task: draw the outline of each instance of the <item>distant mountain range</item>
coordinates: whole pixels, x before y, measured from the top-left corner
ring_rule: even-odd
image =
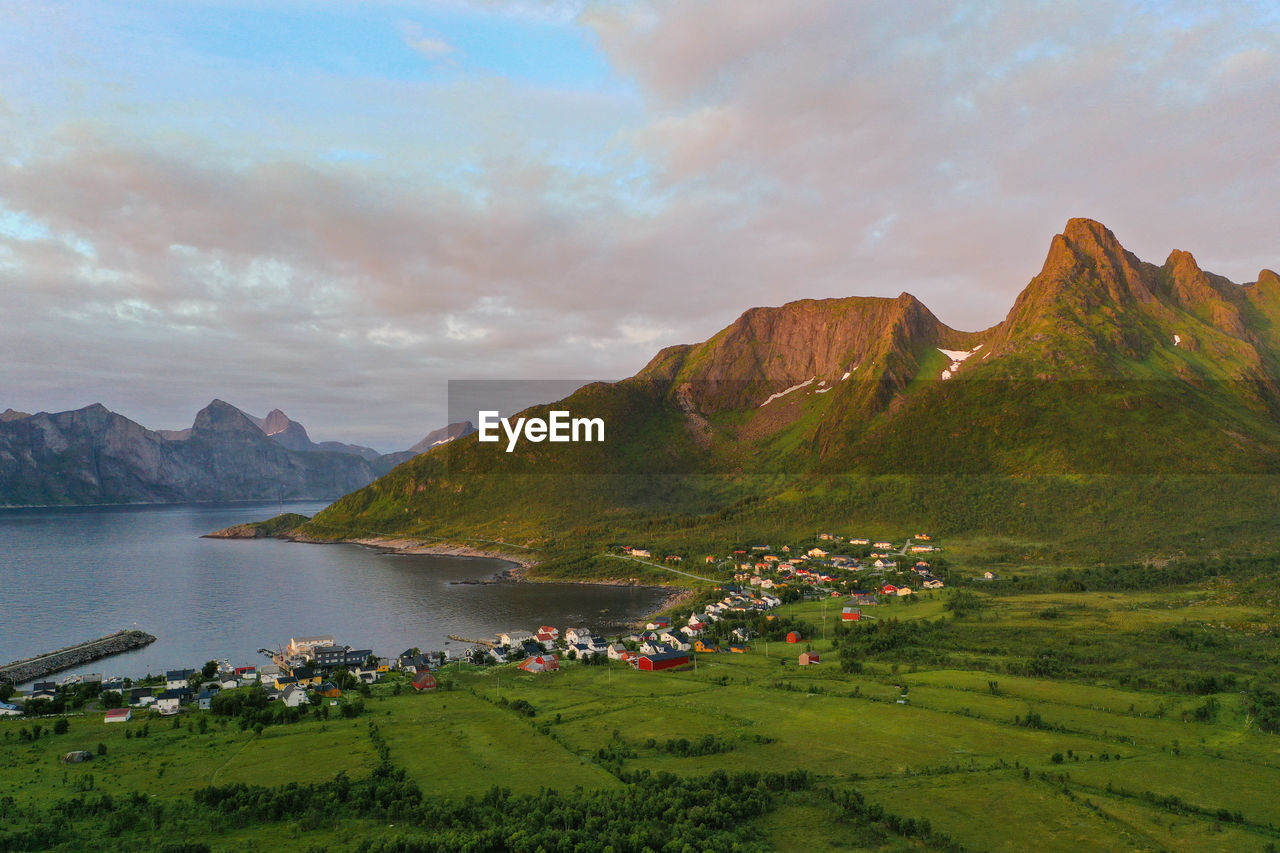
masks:
[[[371,448],[330,441],[313,443],[304,426],[275,409],[264,418],[252,417],[220,399],[198,412],[191,429],[152,431],[98,404],[70,412],[29,414],[8,409],[0,415],[0,506],[242,500],[331,499],[358,489],[416,454],[415,450],[383,455]],[[430,447],[432,436],[463,433],[470,425],[456,424],[431,433],[420,445]]]
[[[666,348],[630,380],[586,386],[553,407],[606,420],[609,440],[602,444],[531,444],[510,455],[499,446],[460,438],[437,452],[418,457],[330,507],[308,526],[307,534],[332,538],[384,530],[536,542],[576,538],[732,537],[732,532],[812,533],[813,525],[887,524],[1044,537],[1137,537],[1145,547],[1195,541],[1216,528],[1224,540],[1280,534],[1274,519],[1280,469],[1280,277],[1268,269],[1244,286],[1200,269],[1191,254],[1175,250],[1161,266],[1140,261],[1099,222],[1075,218],[1052,240],[1043,267],[1020,294],[1004,321],[979,333],[951,330],[913,297],[806,300],[750,311],[704,343]],[[545,417],[545,405],[521,414]]]

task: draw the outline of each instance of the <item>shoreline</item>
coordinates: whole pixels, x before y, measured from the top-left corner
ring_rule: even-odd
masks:
[[[656,608],[638,617],[633,624],[642,625],[653,617],[687,602],[697,594],[696,589],[662,584],[640,584],[618,579],[575,580],[531,577],[529,573],[539,562],[532,558],[520,558],[507,552],[442,542],[428,542],[408,537],[368,537],[327,541],[298,537],[287,537],[290,541],[311,544],[353,544],[390,554],[447,556],[496,559],[509,563],[511,568],[498,572],[490,583],[539,583],[610,586],[633,586],[661,590],[666,594]]]
[[[426,555],[492,559],[507,563],[509,567],[494,574],[491,580],[466,583],[555,583],[583,585],[644,587],[664,592],[664,598],[655,608],[637,618],[633,624],[642,625],[654,617],[688,602],[698,593],[695,588],[658,583],[640,583],[615,577],[584,580],[535,577],[531,574],[540,561],[535,557],[515,555],[508,551],[457,544],[441,540],[427,540],[406,536],[372,536],[335,539],[321,539],[298,533],[283,532],[273,535],[254,524],[242,524],[206,534],[201,538],[236,539],[274,538],[301,544],[335,545],[342,544],[355,545],[388,554],[407,555]]]

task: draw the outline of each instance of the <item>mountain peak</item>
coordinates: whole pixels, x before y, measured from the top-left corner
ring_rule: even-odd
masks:
[[[1148,280],[1141,261],[1122,246],[1111,231],[1099,222],[1084,218],[1073,218],[1068,221],[1062,233],[1055,236],[1038,279],[1042,283],[1045,297],[1056,299],[1073,292],[1091,302],[1099,299],[1121,303],[1133,301],[1149,302],[1153,298]]]
[[[293,421],[281,410],[277,408],[270,411],[260,425],[264,432],[270,435],[285,431]]]
[[[192,427],[193,433],[208,432],[237,432],[260,433],[258,427],[238,408],[220,399],[215,399],[207,406],[198,412]]]

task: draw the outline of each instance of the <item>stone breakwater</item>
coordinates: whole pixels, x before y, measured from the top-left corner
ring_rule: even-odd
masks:
[[[33,657],[15,661],[0,667],[0,680],[16,684],[38,679],[59,671],[89,663],[102,658],[143,647],[156,641],[156,637],[138,630],[124,630],[103,637]]]

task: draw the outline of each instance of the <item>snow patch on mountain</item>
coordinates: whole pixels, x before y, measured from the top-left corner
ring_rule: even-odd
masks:
[[[806,387],[810,385],[818,378],[815,376],[806,381],[790,387],[780,392],[774,393],[759,406],[761,408],[773,401],[795,391]]]

